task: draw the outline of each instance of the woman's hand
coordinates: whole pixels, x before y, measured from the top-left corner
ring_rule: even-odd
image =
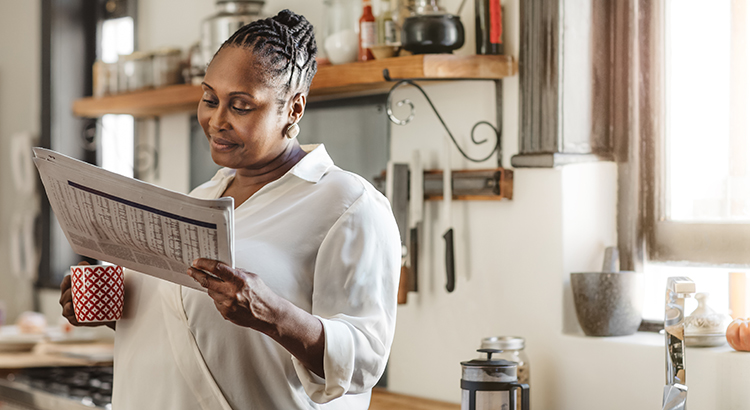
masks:
[[[219,261],[206,259],[197,259],[187,273],[207,290],[208,294],[214,301],[215,306],[225,319],[240,326],[249,327],[265,333],[273,331],[274,313],[277,309],[273,305],[277,303],[280,298],[267,287],[257,275],[241,269],[234,269]],[[205,272],[213,274],[214,278]]]
[[[309,369],[320,377],[324,377],[323,358],[325,346],[325,337],[323,325],[319,319],[276,294],[255,274],[241,269],[231,268],[222,262],[206,259],[196,259],[188,272],[202,287],[206,288],[216,307],[225,319],[235,324],[255,329],[271,337],[285,348]],[[212,273],[214,277],[205,272]]]
[[[62,316],[66,318],[71,325],[79,327],[96,327],[106,325],[114,330],[116,322],[88,323],[81,323],[77,321],[74,310],[72,296],[72,279],[70,274],[64,277],[60,286],[61,292],[61,296],[59,302],[62,307]],[[83,261],[78,265],[89,265],[87,262]]]

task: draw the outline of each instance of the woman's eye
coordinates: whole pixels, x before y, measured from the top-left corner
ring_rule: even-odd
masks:
[[[233,109],[239,113],[243,114],[251,111],[253,110],[249,108],[245,108],[233,106]]]
[[[218,105],[219,104],[215,101],[208,99],[203,99],[203,103],[204,102],[209,106],[214,107]]]

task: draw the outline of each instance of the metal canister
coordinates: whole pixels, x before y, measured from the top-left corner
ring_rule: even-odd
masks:
[[[181,79],[181,67],[182,51],[177,48],[166,48],[155,51],[153,54],[152,66],[153,70],[153,86],[157,88],[165,86],[179,83]]]
[[[129,55],[121,55],[118,61],[118,77],[119,81],[118,92],[142,90],[153,86],[153,71],[152,62],[153,54],[142,52],[135,52]]]
[[[261,18],[261,12],[265,2],[260,0],[238,0],[232,1],[218,0],[216,3],[216,14],[205,19],[202,24],[201,49],[202,56],[205,64],[209,64],[214,55],[225,41],[236,31],[241,27],[251,22]]]
[[[477,359],[466,362],[461,362],[462,370],[461,386],[462,392],[461,410],[476,410],[517,409],[517,391],[521,392],[521,410],[529,410],[529,385],[517,382],[517,363],[501,359],[493,359],[493,355],[503,352],[497,349],[479,349],[478,352],[486,354],[486,359]]]

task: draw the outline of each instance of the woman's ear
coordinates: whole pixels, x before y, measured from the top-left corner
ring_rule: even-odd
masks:
[[[290,107],[289,116],[290,123],[298,123],[304,114],[305,109],[306,105],[306,96],[301,93],[296,93],[292,99]]]

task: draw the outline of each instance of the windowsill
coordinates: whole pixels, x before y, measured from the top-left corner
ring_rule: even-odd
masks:
[[[609,337],[591,337],[580,334],[567,334],[563,335],[570,340],[579,340],[585,343],[607,343],[633,346],[654,347],[664,349],[665,343],[665,338],[663,334],[650,332],[636,332],[635,334],[627,336]],[[695,352],[695,354],[705,354],[709,355],[716,354],[746,353],[748,363],[750,363],[750,353],[744,352],[738,352],[731,348],[728,343],[724,345],[716,347],[687,347],[688,354]]]

